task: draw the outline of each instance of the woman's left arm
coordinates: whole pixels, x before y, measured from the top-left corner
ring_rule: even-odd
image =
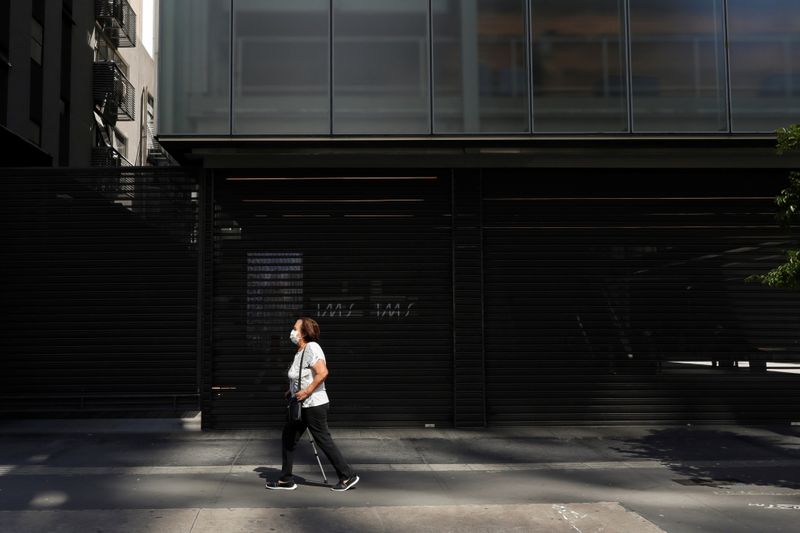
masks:
[[[309,386],[304,389],[297,392],[295,396],[300,401],[302,401],[309,397],[320,384],[327,378],[329,373],[324,359],[320,359],[311,367],[314,371],[314,377]]]

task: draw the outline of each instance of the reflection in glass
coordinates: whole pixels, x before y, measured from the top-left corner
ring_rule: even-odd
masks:
[[[628,130],[626,94],[624,36],[623,22],[624,8],[622,0],[534,0],[532,4],[532,32],[533,96],[534,132],[619,132]]]
[[[722,0],[630,0],[633,125],[634,131],[671,132],[706,131],[727,131],[727,112],[725,72],[724,34],[723,25],[724,17]]]
[[[491,132],[523,133],[529,131],[528,108],[528,83],[525,36],[525,0],[432,0],[433,26],[434,112],[434,133]]]
[[[728,0],[728,26],[730,46],[732,126],[734,131],[773,131],[777,128],[800,121],[800,3],[796,0]]]
[[[397,134],[430,133],[429,83],[428,0],[334,0],[333,29],[334,64],[333,75],[333,133],[364,134],[368,133]]]
[[[230,134],[230,0],[172,0],[160,3],[161,26],[168,31],[161,31],[159,39],[159,134]]]
[[[234,0],[234,133],[261,134],[326,134],[330,132],[329,61],[329,0]]]

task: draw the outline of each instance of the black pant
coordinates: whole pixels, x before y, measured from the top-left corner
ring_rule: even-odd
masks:
[[[325,454],[335,470],[340,480],[349,479],[353,474],[352,468],[344,459],[337,446],[333,441],[328,428],[327,419],[329,404],[324,404],[319,406],[302,409],[302,421],[295,422],[287,421],[282,434],[282,468],[281,481],[292,481],[293,459],[294,450],[306,429],[310,431],[316,443]]]

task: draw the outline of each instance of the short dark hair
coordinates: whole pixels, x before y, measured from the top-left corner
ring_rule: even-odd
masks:
[[[318,323],[314,319],[307,317],[301,317],[298,319],[302,321],[301,331],[303,338],[304,342],[317,342],[320,337],[320,328]]]

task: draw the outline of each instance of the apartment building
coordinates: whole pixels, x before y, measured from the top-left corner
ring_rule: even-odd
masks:
[[[155,60],[141,43],[143,6],[141,0],[104,0],[88,1],[20,0],[0,3],[0,120],[9,148],[3,158],[3,166],[115,166],[163,164],[167,157],[154,140],[155,118]]]

